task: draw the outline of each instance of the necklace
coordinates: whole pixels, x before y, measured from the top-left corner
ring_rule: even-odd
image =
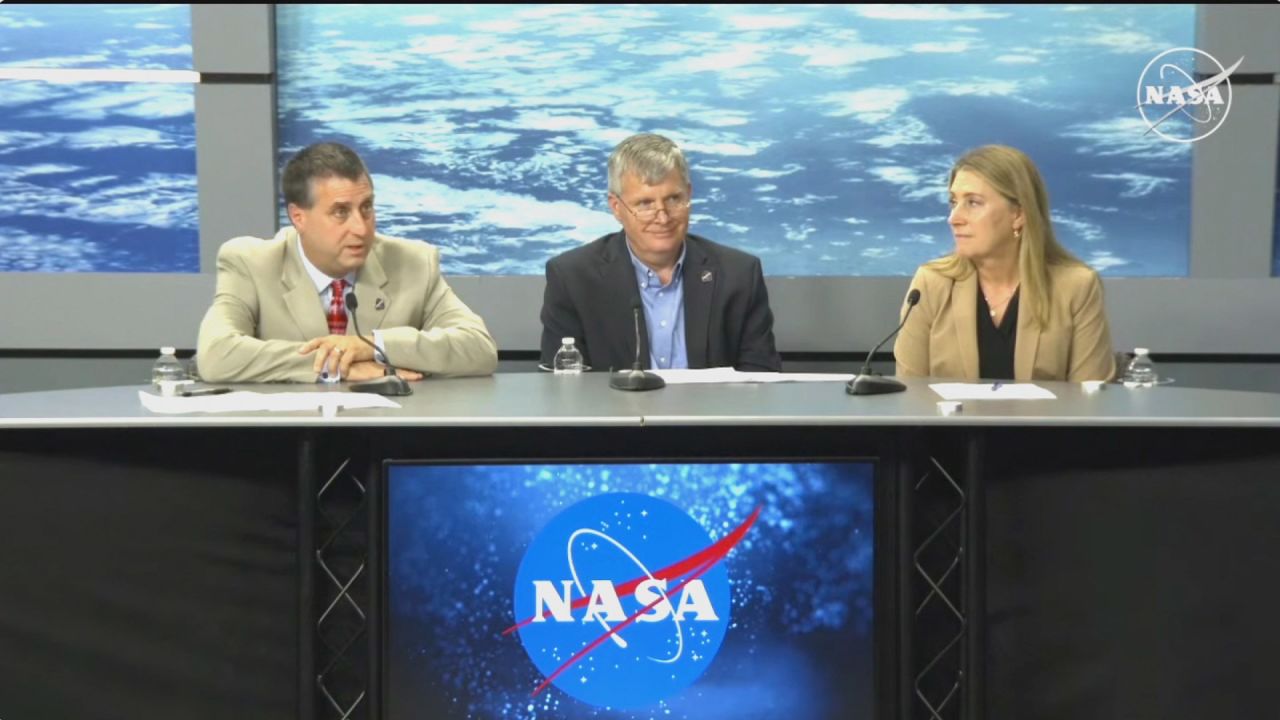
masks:
[[[992,303],[989,296],[984,291],[983,296],[988,306],[990,315],[993,320],[996,317],[997,311],[1011,301],[1012,297],[1017,293],[1018,286],[1014,286],[1016,287],[998,303]]]

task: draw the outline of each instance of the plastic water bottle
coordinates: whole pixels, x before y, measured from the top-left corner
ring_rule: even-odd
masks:
[[[583,361],[581,352],[575,347],[575,337],[563,337],[562,345],[554,357],[553,366],[554,373],[558,375],[574,375],[581,374],[583,370]]]
[[[152,372],[152,384],[163,395],[175,395],[178,386],[188,381],[188,377],[185,367],[176,357],[175,348],[167,346],[160,348],[160,355],[153,365]]]
[[[1149,350],[1145,348],[1135,348],[1135,356],[1127,367],[1123,376],[1123,382],[1126,387],[1140,388],[1153,387],[1158,379],[1154,364],[1149,357]]]

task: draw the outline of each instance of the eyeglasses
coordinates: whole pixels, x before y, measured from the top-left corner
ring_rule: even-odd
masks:
[[[659,213],[665,211],[669,218],[681,217],[691,206],[691,199],[687,197],[674,197],[663,200],[660,206],[650,201],[645,201],[639,209],[633,209],[615,193],[614,197],[638,220],[645,223],[649,223],[657,219]]]

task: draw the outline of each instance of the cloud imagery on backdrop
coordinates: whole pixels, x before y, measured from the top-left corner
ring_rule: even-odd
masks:
[[[193,86],[184,84],[94,82],[74,83],[0,80],[0,193],[6,200],[0,210],[0,271],[81,272],[199,272],[199,260]],[[0,67],[72,69],[189,70],[192,66],[190,11],[186,5],[52,6],[6,5],[0,19]]]
[[[961,150],[991,141],[1026,149],[1047,175],[1058,233],[1069,248],[1110,275],[1186,275],[1188,259],[1189,149],[1148,135],[1133,106],[1136,79],[1155,52],[1193,42],[1194,7],[831,6],[543,7],[282,6],[279,10],[281,157],[318,138],[338,138],[361,148],[375,174],[382,230],[443,245],[447,272],[466,274],[540,274],[547,258],[618,228],[605,202],[605,161],[612,145],[635,131],[658,131],[677,139],[691,160],[695,199],[691,230],[760,255],[770,275],[902,275],[950,248],[945,201],[945,173]]]
[[[951,248],[944,195],[946,171],[959,152],[981,143],[1002,142],[1025,149],[1047,175],[1058,235],[1077,254],[1108,275],[1185,276],[1189,257],[1190,148],[1149,135],[1133,104],[1137,78],[1155,53],[1194,42],[1194,6],[702,6],[281,6],[277,7],[280,158],[319,138],[346,141],[364,154],[375,174],[381,230],[444,246],[446,271],[457,274],[540,274],[547,258],[617,228],[605,201],[605,159],[618,140],[643,129],[671,135],[688,151],[695,186],[692,230],[759,255],[769,275],[902,275]],[[0,212],[0,271],[198,272],[193,87],[184,84],[0,82],[0,189],[9,201]],[[190,69],[190,13],[185,6],[5,6],[0,67]]]

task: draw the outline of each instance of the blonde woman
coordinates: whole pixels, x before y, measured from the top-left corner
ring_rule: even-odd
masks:
[[[1047,192],[1036,166],[1023,152],[1007,146],[988,145],[969,151],[956,162],[949,177],[950,226],[955,240],[955,252],[919,267],[909,287],[921,291],[921,300],[895,342],[896,375],[969,379],[1046,380],[1111,380],[1115,367],[1099,275],[1057,243],[1051,226]]]

